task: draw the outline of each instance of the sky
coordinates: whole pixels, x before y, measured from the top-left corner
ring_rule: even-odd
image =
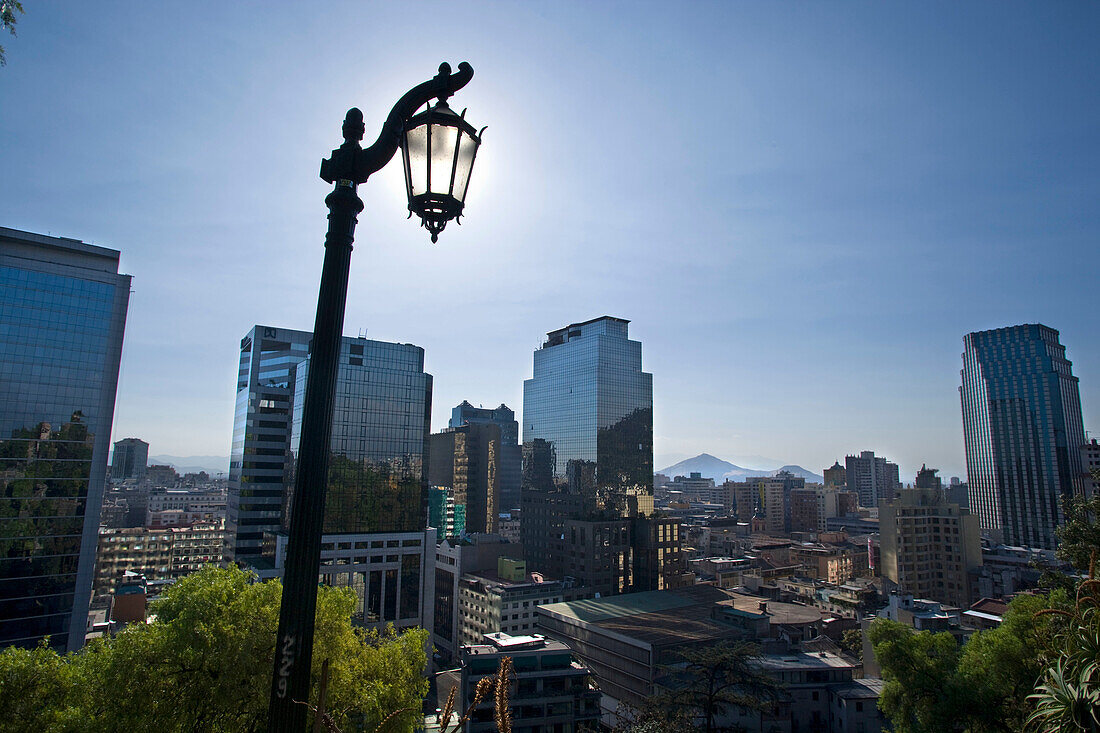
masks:
[[[326,223],[319,161],[338,145],[345,109],[362,108],[370,142],[401,93],[434,75],[440,61],[472,63],[475,77],[450,103],[487,132],[472,175],[463,225],[447,227],[436,246],[407,214],[400,165],[392,164],[363,185],[344,333],[421,345],[434,380],[432,429],[439,430],[460,401],[522,410],[522,380],[531,376],[532,353],[547,331],[605,314],[628,319],[654,383],[656,468],[704,451],[751,468],[794,462],[817,472],[848,454],[868,449],[899,463],[906,482],[923,463],[965,478],[959,390],[963,335],[973,331],[1038,321],[1059,330],[1080,387],[1086,429],[1100,433],[1100,323],[1096,257],[1100,217],[1100,6],[1095,3],[692,2],[290,3],[282,2],[26,3],[0,73],[0,226],[70,237],[120,250],[122,270],[133,277],[113,434],[145,438],[153,455],[229,455],[239,339],[256,323],[308,330],[313,323]]]

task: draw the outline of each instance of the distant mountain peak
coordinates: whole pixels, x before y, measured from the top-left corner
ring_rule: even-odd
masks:
[[[823,483],[823,477],[795,464],[787,464],[776,470],[757,469],[742,467],[707,453],[703,453],[656,471],[671,478],[678,476],[688,476],[695,471],[705,478],[710,478],[720,483],[725,480],[742,481],[749,477],[766,476],[774,476],[780,471],[785,470],[810,482]]]

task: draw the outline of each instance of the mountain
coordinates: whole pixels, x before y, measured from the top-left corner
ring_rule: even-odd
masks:
[[[711,455],[704,453],[695,457],[684,460],[658,471],[671,478],[677,476],[687,476],[694,472],[698,472],[703,478],[711,478],[719,482],[729,474],[746,471],[752,471],[752,469],[745,469]],[[751,475],[765,475],[767,472],[758,472]]]
[[[780,471],[786,470],[795,475],[803,477],[807,482],[823,483],[824,477],[794,464],[785,465],[775,470],[746,468],[705,453],[682,461],[657,471],[672,478],[676,476],[687,476],[696,471],[704,478],[712,478],[718,483],[727,480],[740,482],[749,477],[774,476]]]
[[[228,474],[230,458],[226,456],[188,456],[184,457],[167,455],[149,456],[149,464],[170,465],[180,474],[204,471],[214,477],[219,473]]]

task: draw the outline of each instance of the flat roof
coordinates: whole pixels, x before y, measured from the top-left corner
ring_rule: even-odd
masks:
[[[630,321],[626,319],[605,315],[580,322],[572,323],[560,328],[547,332],[547,336],[550,336],[559,332],[605,320],[613,321],[628,324]]]
[[[765,669],[780,671],[810,670],[840,668],[852,668],[857,666],[838,655],[827,652],[792,652],[776,655],[765,655],[762,659],[762,665]]]
[[[838,697],[846,699],[876,699],[880,697],[884,687],[884,680],[877,678],[861,678],[851,680],[850,682],[833,689],[833,693]]]
[[[62,249],[66,249],[92,255],[108,258],[116,262],[119,260],[120,251],[84,242],[78,239],[48,235],[10,228],[0,226],[0,237]]]
[[[628,594],[606,598],[567,602],[539,606],[538,612],[566,622],[595,626],[619,637],[650,645],[679,644],[730,638],[731,628],[715,619],[716,609],[729,609],[740,615],[763,618],[760,606],[766,604],[769,623],[773,625],[805,624],[821,620],[823,614],[818,609],[795,604],[772,601],[762,597],[730,592],[709,584],[699,584],[689,588]]]

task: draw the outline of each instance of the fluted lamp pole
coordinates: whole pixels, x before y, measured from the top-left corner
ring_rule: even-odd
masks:
[[[317,588],[320,574],[320,552],[327,482],[334,398],[354,232],[363,205],[356,187],[386,165],[401,148],[411,217],[418,214],[434,242],[447,223],[462,216],[471,169],[480,143],[480,133],[448,106],[446,100],[470,81],[474,70],[464,61],[455,73],[443,62],[436,77],[411,89],[393,106],[377,140],[365,150],[360,144],[365,130],[360,109],[349,109],[342,127],[344,143],[321,163],[320,177],[335,187],[324,201],[329,209],[325,251],[311,351],[294,488],[288,503],[289,529],[269,710],[270,732],[305,733],[310,689]]]

